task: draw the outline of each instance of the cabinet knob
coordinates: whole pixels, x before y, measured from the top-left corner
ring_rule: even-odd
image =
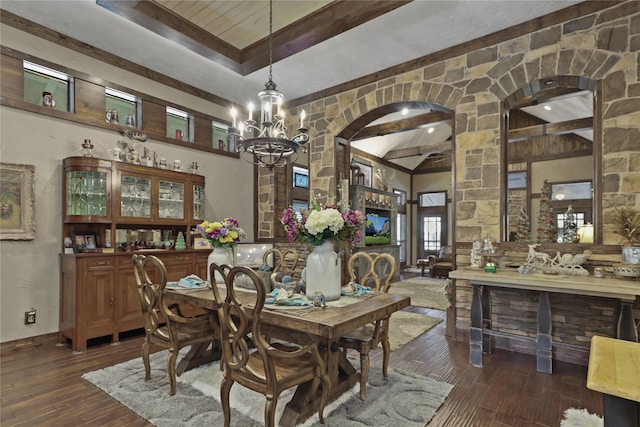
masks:
[[[115,296],[111,295],[109,297],[109,305],[113,305],[114,303],[114,297]]]

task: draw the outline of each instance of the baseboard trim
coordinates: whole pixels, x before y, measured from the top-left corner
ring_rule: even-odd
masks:
[[[41,346],[45,344],[58,344],[59,335],[57,332],[51,333],[42,335],[19,339],[2,343],[0,343],[0,354],[11,353],[27,348],[37,347]]]

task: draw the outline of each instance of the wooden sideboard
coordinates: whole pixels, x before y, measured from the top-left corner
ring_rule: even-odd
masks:
[[[480,269],[468,268],[452,271],[449,276],[452,279],[469,281],[473,287],[471,307],[470,348],[470,362],[475,366],[483,366],[483,353],[491,353],[492,342],[491,338],[492,332],[491,297],[490,287],[496,287],[539,291],[536,346],[537,366],[539,372],[552,373],[552,350],[551,307],[549,303],[549,293],[559,293],[590,296],[615,299],[619,301],[617,310],[613,317],[613,328],[617,338],[633,341],[638,341],[638,336],[633,313],[633,303],[640,294],[640,286],[634,281],[611,278],[596,278],[589,276],[526,274],[501,269],[494,273],[486,273]]]
[[[113,254],[61,254],[60,330],[59,335],[60,342],[71,340],[72,351],[86,351],[88,339],[106,336],[111,336],[114,343],[118,342],[120,333],[142,328],[143,322],[141,306],[131,260],[133,252],[120,252]],[[206,278],[207,258],[211,251],[203,250],[189,250],[183,251],[166,250],[162,251],[139,251],[157,256],[165,263],[170,281],[176,281],[191,274],[195,274]]]

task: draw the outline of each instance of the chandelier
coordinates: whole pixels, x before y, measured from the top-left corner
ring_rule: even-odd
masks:
[[[304,126],[305,112],[301,110],[300,119],[300,125],[296,135],[291,138],[287,136],[282,106],[284,101],[284,95],[276,89],[276,85],[272,80],[272,32],[273,0],[269,1],[269,78],[265,85],[265,89],[258,93],[261,111],[257,122],[253,118],[253,103],[248,104],[248,118],[245,122],[237,120],[237,112],[235,108],[231,109],[232,121],[232,127],[228,128],[227,138],[231,145],[235,146],[241,157],[248,162],[271,169],[275,167],[283,167],[295,161],[298,156],[298,150],[309,140],[308,131]]]

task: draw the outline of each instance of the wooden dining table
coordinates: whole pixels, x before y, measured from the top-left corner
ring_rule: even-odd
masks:
[[[270,336],[296,343],[303,344],[313,341],[318,343],[324,358],[330,380],[329,402],[334,400],[360,382],[360,374],[349,361],[338,345],[338,341],[343,335],[367,324],[386,317],[410,305],[410,297],[402,295],[376,292],[358,297],[341,297],[339,302],[330,303],[324,308],[318,307],[293,308],[289,306],[282,307],[266,305],[262,312],[262,322]],[[296,390],[291,400],[287,404],[280,420],[281,426],[293,426],[303,422],[318,411],[319,396],[309,396],[312,390],[309,384],[301,384]],[[167,289],[167,293],[171,300],[215,311],[217,306],[211,289],[184,290],[180,289]],[[255,299],[255,294],[239,291],[241,302],[245,297],[248,307]],[[226,288],[219,286],[222,298],[226,295]],[[200,349],[192,349],[190,353],[197,354]]]

